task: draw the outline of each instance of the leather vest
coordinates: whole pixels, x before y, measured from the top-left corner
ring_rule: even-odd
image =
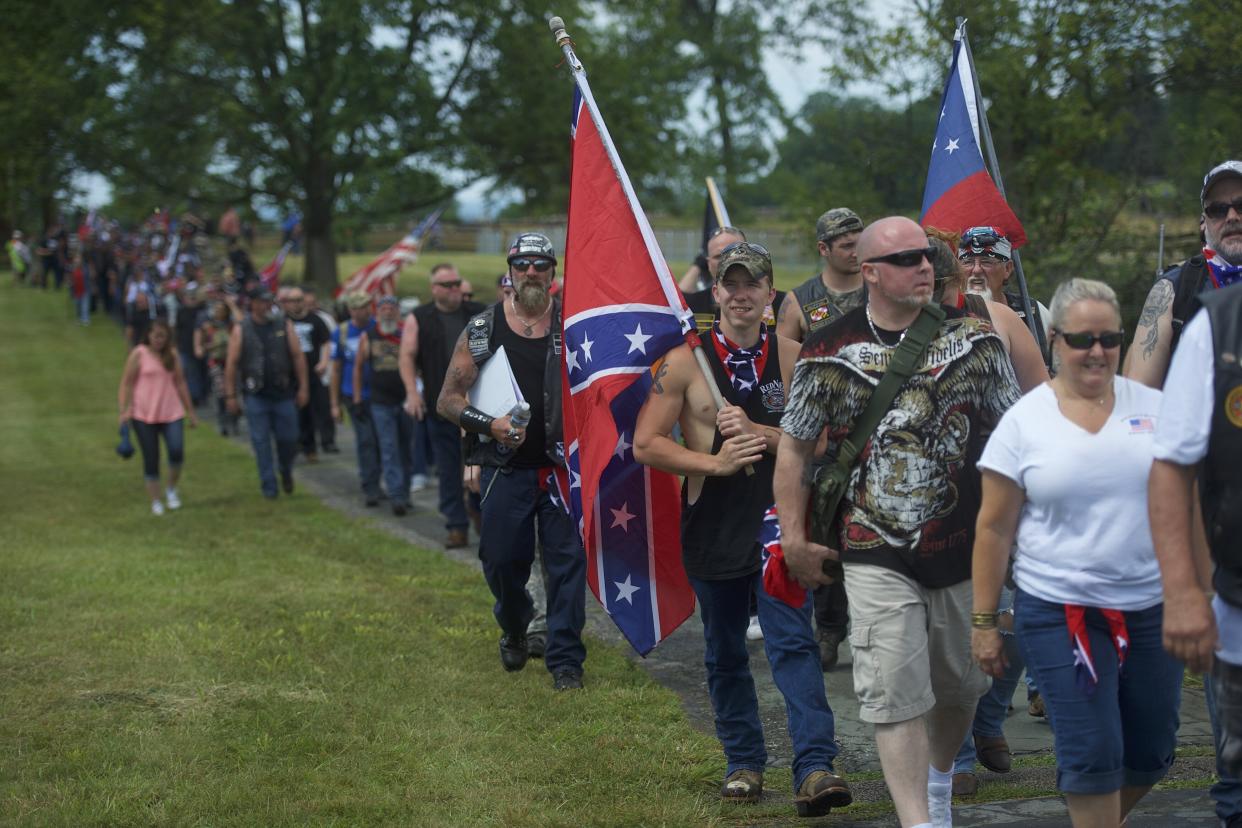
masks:
[[[547,351],[543,380],[543,398],[545,415],[546,453],[551,462],[562,468],[565,464],[561,400],[561,364],[562,342],[561,302],[553,296],[550,327],[550,346]],[[494,317],[498,310],[503,314],[503,307],[498,303],[488,307],[471,318],[466,325],[467,346],[476,366],[481,367],[494,353],[493,343]],[[493,440],[482,440],[480,435],[466,431],[463,441],[463,452],[466,464],[503,467],[512,459],[513,453],[498,450],[502,448]]]
[[[434,411],[452,356],[451,346],[446,350],[443,315],[431,301],[415,308],[412,314],[418,325],[418,352],[416,361],[424,383],[423,397],[429,411]],[[483,305],[472,301],[463,301],[461,310],[467,323],[474,316],[485,309]]]
[[[1207,453],[1201,466],[1200,491],[1205,527],[1215,566],[1214,586],[1220,596],[1234,606],[1242,607],[1242,366],[1238,363],[1242,350],[1242,284],[1203,294],[1200,299],[1210,319],[1214,354],[1214,400]]]
[[[863,293],[861,289],[843,295],[852,298],[857,297],[857,301],[839,303],[842,295],[833,296],[825,286],[820,275],[816,274],[802,284],[794,288],[793,292],[803,314],[809,334],[829,324],[861,304]]]
[[[288,345],[286,320],[271,321],[261,326],[255,324],[252,317],[248,315],[242,321],[242,348],[240,361],[241,385],[244,393],[275,398],[292,396],[294,389],[294,371]]]

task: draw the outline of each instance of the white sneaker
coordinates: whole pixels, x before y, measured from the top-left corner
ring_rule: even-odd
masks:
[[[746,639],[752,641],[763,640],[763,633],[757,615],[752,615],[750,619],[748,627],[746,631]]]
[[[427,487],[429,480],[428,476],[424,474],[416,474],[412,476],[410,486],[410,491],[413,492],[421,491]]]
[[[154,516],[163,516],[165,512],[165,505],[158,499],[156,499],[151,502],[151,511]]]
[[[166,500],[167,508],[171,510],[176,510],[180,508],[182,504],[175,488],[168,488],[166,491]]]
[[[952,783],[946,784],[928,782],[928,799],[929,813],[933,828],[952,828]]]

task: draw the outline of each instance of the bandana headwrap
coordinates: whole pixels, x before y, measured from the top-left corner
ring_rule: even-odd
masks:
[[[768,353],[768,337],[766,324],[760,323],[758,343],[749,348],[741,348],[724,336],[718,320],[713,322],[713,344],[737,395],[741,404],[745,404],[750,392],[757,385],[758,379],[762,375]]]
[[[1079,605],[1065,604],[1064,608],[1074,660],[1077,686],[1089,697],[1093,695],[1098,683],[1098,676],[1094,663],[1085,618],[1087,608]],[[1124,615],[1120,610],[1100,608],[1099,611],[1108,623],[1111,641],[1118,655],[1118,673],[1123,668],[1128,650],[1129,638]]]
[[[1220,254],[1210,248],[1205,247],[1203,251],[1204,258],[1208,265],[1209,275],[1216,287],[1221,288],[1242,280],[1242,265],[1229,264]]]

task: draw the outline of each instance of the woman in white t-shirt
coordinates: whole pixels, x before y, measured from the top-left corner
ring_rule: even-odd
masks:
[[[1051,323],[1056,378],[1035,388],[1004,415],[977,464],[983,473],[983,499],[978,519],[973,563],[974,597],[972,651],[986,673],[1001,675],[1005,662],[995,613],[1011,550],[1017,543],[1012,575],[1017,586],[1014,623],[1019,645],[1044,698],[1055,739],[1058,790],[1064,792],[1074,826],[1117,826],[1133,806],[1168,771],[1176,743],[1182,667],[1162,649],[1162,587],[1147,519],[1147,485],[1160,392],[1116,375],[1122,339],[1119,308],[1114,291],[1102,282],[1073,278],[1059,287],[1052,300]]]

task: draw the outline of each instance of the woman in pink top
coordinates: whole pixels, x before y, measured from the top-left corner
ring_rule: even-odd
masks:
[[[174,350],[171,331],[166,321],[153,321],[142,343],[129,354],[118,392],[119,418],[121,423],[130,420],[143,455],[144,476],[153,514],[164,515],[165,502],[161,500],[159,464],[159,436],[164,435],[170,469],[165,497],[168,509],[178,509],[181,504],[176,487],[179,480],[184,451],[184,421],[188,415],[191,427],[198,425],[180,363]]]

